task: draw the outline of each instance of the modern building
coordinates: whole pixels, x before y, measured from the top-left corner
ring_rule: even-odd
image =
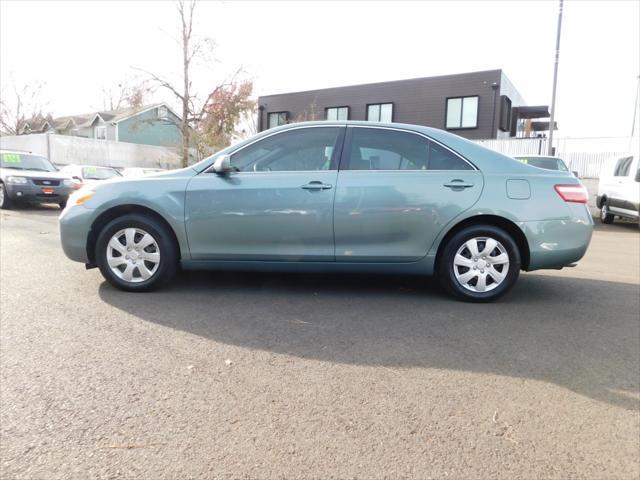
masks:
[[[366,84],[263,96],[258,99],[258,130],[262,131],[282,124],[310,120],[361,120],[415,124],[448,130],[470,139],[490,139],[523,136],[542,136],[549,127],[549,122],[538,121],[549,117],[548,106],[527,107],[523,98],[501,69],[485,71]]]
[[[182,138],[180,127],[181,118],[165,103],[143,106],[138,109],[129,108],[107,111],[100,111],[56,118],[44,117],[28,120],[20,131],[20,135],[35,133],[50,133],[102,140],[107,140],[149,145],[166,146],[173,147],[181,144]]]

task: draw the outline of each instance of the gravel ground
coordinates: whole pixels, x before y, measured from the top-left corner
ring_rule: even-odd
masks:
[[[417,278],[329,275],[185,273],[167,289],[151,294],[130,294],[113,290],[96,271],[67,260],[60,249],[55,209],[28,209],[0,214],[0,477],[4,479],[171,478],[555,478],[638,478],[640,474],[640,234],[634,225],[598,226],[588,254],[577,268],[554,272],[523,274],[516,288],[502,301],[484,306],[451,301],[430,281]]]

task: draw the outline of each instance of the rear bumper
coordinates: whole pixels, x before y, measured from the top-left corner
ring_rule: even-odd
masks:
[[[66,208],[59,217],[59,224],[62,248],[66,256],[74,261],[85,263],[89,262],[87,247],[87,242],[90,228],[95,210],[91,210],[81,206],[72,206]]]
[[[574,264],[584,256],[589,245],[593,231],[593,220],[587,206],[583,204],[568,204],[571,211],[571,218],[539,221],[525,222],[521,225],[529,243],[530,257],[528,270],[547,269],[556,269]]]
[[[58,186],[45,187],[31,184],[17,184],[5,183],[5,191],[7,196],[12,200],[30,202],[39,202],[48,203],[46,202],[58,203],[66,200],[73,191],[72,187],[66,187],[62,185]],[[43,188],[50,190],[53,193],[44,193]]]

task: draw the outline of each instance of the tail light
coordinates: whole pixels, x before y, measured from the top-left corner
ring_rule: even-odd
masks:
[[[559,184],[554,186],[554,188],[561,198],[566,202],[582,203],[585,204],[588,202],[588,193],[586,188],[582,184],[566,185]]]

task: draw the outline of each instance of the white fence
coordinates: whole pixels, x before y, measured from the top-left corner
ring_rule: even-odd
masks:
[[[8,149],[23,150],[46,156],[52,162],[59,165],[78,164],[85,164],[123,168],[124,167],[177,168],[181,167],[181,159],[175,150],[166,147],[109,141],[53,134],[33,134],[29,135],[11,136],[0,137],[0,149]]]
[[[637,148],[640,141],[637,137],[603,137],[599,138],[560,138],[554,139],[555,155],[561,157],[572,171],[577,171],[580,178],[598,178],[603,166],[617,157]],[[547,155],[548,138],[511,138],[513,139],[480,140],[476,142],[491,149],[510,156],[519,155]]]

